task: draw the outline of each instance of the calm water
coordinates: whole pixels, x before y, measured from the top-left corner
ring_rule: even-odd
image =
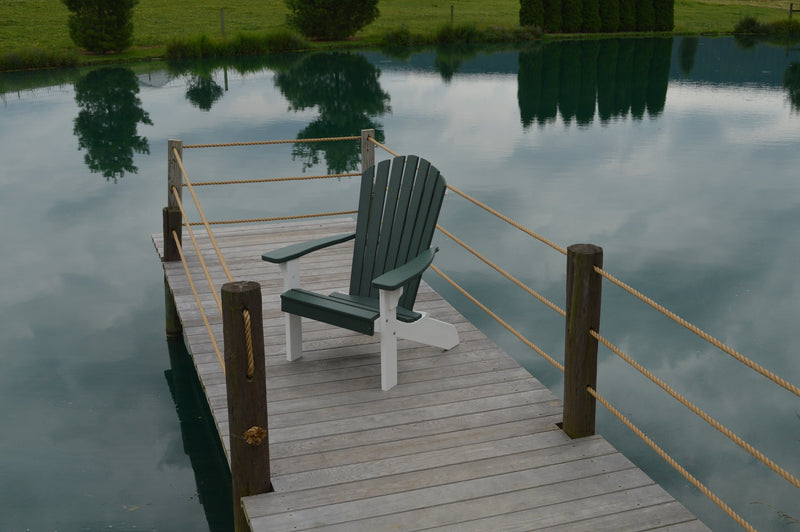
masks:
[[[275,57],[232,64],[136,65],[77,71],[0,75],[0,128],[2,255],[0,410],[0,530],[228,530],[229,479],[183,347],[163,339],[163,277],[149,235],[160,230],[160,211],[166,200],[166,139],[195,143],[351,135],[372,126],[394,150],[429,157],[454,184],[562,245],[587,241],[604,247],[606,269],[792,382],[800,384],[800,365],[794,336],[800,316],[800,283],[796,274],[800,234],[800,51],[760,45],[744,50],[729,39],[680,39],[563,43],[517,51],[490,52],[463,48],[388,55],[376,53]],[[601,333],[795,475],[800,475],[800,401],[611,286],[605,285]],[[790,531],[800,526],[799,492],[602,349],[598,389],[757,528]],[[186,166],[193,179],[253,178],[354,170],[360,157],[356,143],[185,151]],[[563,306],[564,257],[449,196],[441,222],[539,291]],[[440,235],[437,263],[545,350],[561,359],[564,324],[551,310],[522,295]],[[248,186],[202,191],[206,212],[211,218],[257,217],[354,208],[355,183],[346,179],[308,185]],[[727,518],[600,407],[598,430],[715,530],[734,528]],[[556,393],[561,393],[560,375],[432,274],[426,279]]]

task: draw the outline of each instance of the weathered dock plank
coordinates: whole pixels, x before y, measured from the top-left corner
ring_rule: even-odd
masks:
[[[284,329],[279,297],[283,284],[277,267],[259,260],[262,252],[288,244],[353,230],[352,219],[214,228],[214,234],[235,280],[259,281],[262,289],[273,493],[245,498],[243,504],[253,531],[324,530],[360,531],[403,530],[646,530],[650,529],[703,530],[707,528],[600,436],[572,440],[555,425],[561,420],[561,402],[423,282],[416,307],[458,326],[461,344],[447,352],[405,341],[399,343],[399,385],[387,392],[380,390],[379,340],[312,321],[304,324],[304,357],[291,363],[285,360]],[[184,333],[225,449],[229,453],[228,418],[223,372],[181,263],[163,264],[184,328]],[[320,291],[347,290],[351,243],[316,253],[302,260],[303,286]],[[201,264],[184,229],[184,244],[188,266],[221,352],[222,324],[211,287],[205,280]],[[216,292],[228,279],[204,230],[194,229]],[[161,235],[152,236],[160,256],[164,250]]]

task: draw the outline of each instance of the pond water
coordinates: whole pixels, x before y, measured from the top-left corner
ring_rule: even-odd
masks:
[[[426,156],[458,187],[563,246],[586,241],[604,247],[605,269],[795,384],[800,383],[800,365],[794,335],[800,316],[797,264],[800,245],[800,50],[758,44],[743,49],[731,39],[679,38],[552,43],[518,50],[456,48],[385,54],[376,52],[278,56],[225,63],[152,64],[0,75],[0,118],[2,287],[0,299],[0,372],[1,530],[230,530],[229,477],[182,344],[164,339],[163,280],[149,236],[161,229],[161,208],[166,202],[166,140],[176,138],[187,144],[354,135],[372,126],[392,150]],[[609,284],[605,284],[601,333],[794,475],[800,475],[800,400]],[[791,530],[800,525],[798,491],[667,396],[601,346],[598,390],[758,529]],[[248,178],[353,171],[360,160],[357,142],[186,150],[186,168],[194,180]],[[563,307],[565,259],[559,254],[449,194],[441,224]],[[551,355],[563,358],[563,322],[555,313],[519,292],[440,234],[437,264]],[[205,213],[214,220],[353,209],[356,183],[346,178],[308,184],[251,185],[202,191]],[[598,430],[715,530],[733,529],[733,522],[599,406]],[[432,273],[426,280],[558,395],[562,376]]]

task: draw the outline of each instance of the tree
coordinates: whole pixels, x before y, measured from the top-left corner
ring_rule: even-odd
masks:
[[[655,22],[655,31],[672,31],[674,27],[674,0],[654,0]]]
[[[379,14],[378,0],[284,0],[290,12],[287,18],[287,23],[308,38],[331,40],[344,39],[351,36],[377,18]]]
[[[601,32],[616,32],[619,30],[620,22],[620,11],[619,0],[602,0],[599,5],[601,22]]]
[[[636,6],[637,0],[619,0],[619,31],[623,32],[636,31]]]
[[[581,31],[583,16],[582,12],[583,6],[583,0],[562,0],[562,17],[563,31],[567,33],[577,33]]]
[[[636,0],[636,31],[654,31],[655,27],[655,12],[653,0]]]
[[[544,0],[543,27],[544,31],[550,33],[559,33],[562,29],[562,4],[561,0]]]
[[[585,33],[596,33],[600,31],[602,24],[600,14],[600,0],[583,0],[583,10],[582,31]]]
[[[133,9],[139,0],[62,0],[66,7],[71,13],[68,20],[69,35],[75,44],[89,51],[98,53],[119,52],[129,47],[133,37]]]
[[[520,0],[520,7],[519,20],[520,26],[533,26],[541,28],[543,27],[544,17],[544,0]]]

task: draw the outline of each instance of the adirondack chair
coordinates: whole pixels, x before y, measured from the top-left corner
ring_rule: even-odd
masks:
[[[403,338],[449,350],[458,344],[458,335],[454,325],[430,318],[425,312],[417,312],[413,309],[422,273],[431,264],[438,249],[430,246],[445,191],[445,181],[437,169],[424,159],[410,155],[383,161],[365,170],[362,175],[355,232],[289,246],[262,254],[263,260],[280,265],[284,280],[284,292],[281,297],[281,308],[286,314],[287,359],[291,361],[302,356],[302,339],[301,316],[369,335],[380,334],[382,390],[389,390],[397,384],[397,339]],[[318,294],[300,288],[299,258],[311,252],[355,239],[349,293]]]

